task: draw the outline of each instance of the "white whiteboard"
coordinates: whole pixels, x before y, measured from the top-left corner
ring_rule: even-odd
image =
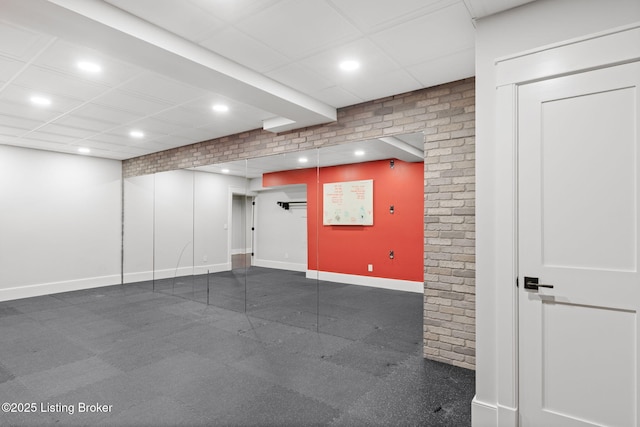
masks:
[[[369,226],[373,225],[373,180],[355,181],[331,183],[325,183],[323,186],[323,225],[358,225]]]

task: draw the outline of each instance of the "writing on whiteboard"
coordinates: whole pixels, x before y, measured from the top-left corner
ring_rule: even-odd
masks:
[[[329,183],[323,184],[323,225],[363,225],[368,226],[373,225],[373,180],[356,181]]]

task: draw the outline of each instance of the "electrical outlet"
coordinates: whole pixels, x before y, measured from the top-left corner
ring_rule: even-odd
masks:
[[[368,264],[368,272],[373,272],[373,264]]]

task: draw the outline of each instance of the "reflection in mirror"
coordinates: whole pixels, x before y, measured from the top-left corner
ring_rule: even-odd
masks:
[[[251,180],[250,187],[255,196],[255,247],[252,265],[247,274],[247,298],[248,312],[254,317],[269,321],[275,321],[297,327],[317,330],[317,281],[307,277],[308,263],[308,246],[315,232],[308,228],[308,185],[316,186],[314,177],[317,173],[317,149],[305,152],[283,154],[248,160],[248,169]],[[281,170],[291,170],[297,176],[306,178],[295,181],[267,182],[264,177]]]
[[[319,280],[320,332],[373,344],[389,346],[394,350],[419,352],[422,334],[424,259],[424,176],[423,133],[415,133],[325,148],[320,152],[318,180],[317,263],[315,267]]]
[[[422,315],[424,207],[423,134],[418,133],[336,145],[328,147],[125,179],[124,283],[149,281],[161,291],[220,307],[250,314],[254,317],[350,338],[380,331],[381,326],[390,327],[398,337],[413,329],[420,341]],[[325,184],[372,181],[373,225],[326,223],[327,208]],[[354,324],[355,313],[364,316]]]
[[[232,165],[218,165],[196,168],[191,171],[196,175],[195,218],[194,238],[196,250],[195,258],[198,272],[205,280],[207,293],[205,300],[208,304],[243,313],[246,309],[245,261],[252,251],[247,242],[247,218],[252,212],[247,204],[246,169],[245,161]]]
[[[195,298],[194,255],[194,172],[185,170],[177,170],[155,174],[154,209],[153,221],[154,225],[154,254],[153,258],[154,270],[154,290],[159,292],[168,293],[186,298]]]

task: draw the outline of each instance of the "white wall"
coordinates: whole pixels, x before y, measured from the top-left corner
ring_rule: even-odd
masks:
[[[121,279],[121,163],[116,161],[5,146],[0,147],[0,300],[5,300],[120,283]]]
[[[518,420],[507,418],[518,401],[512,391],[506,396],[500,394],[504,387],[499,380],[498,369],[499,353],[504,351],[497,336],[496,314],[501,307],[496,289],[496,272],[498,264],[508,259],[496,243],[500,237],[498,215],[499,198],[497,178],[501,168],[511,167],[512,159],[501,158],[501,153],[496,147],[496,123],[500,119],[496,114],[496,86],[495,59],[543,46],[629,24],[640,21],[640,0],[539,0],[518,8],[477,21],[476,50],[476,207],[477,232],[476,283],[476,325],[477,339],[476,362],[476,394],[473,411],[473,426],[511,425]],[[498,419],[499,412],[506,414],[504,418]]]
[[[256,198],[256,220],[254,265],[273,268],[289,269],[296,271],[307,271],[307,214],[306,205],[299,206],[293,205],[288,211],[277,205],[277,201],[297,201],[306,200],[307,195],[306,186],[290,186],[272,190],[260,191]]]

